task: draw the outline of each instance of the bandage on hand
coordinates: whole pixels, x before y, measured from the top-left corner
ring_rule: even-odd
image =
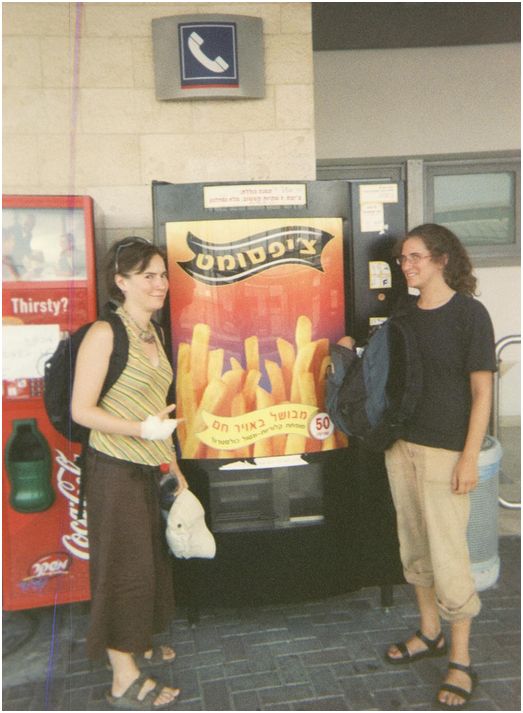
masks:
[[[150,440],[165,440],[173,433],[178,423],[182,419],[162,419],[154,415],[149,415],[141,424],[140,434],[143,439]]]

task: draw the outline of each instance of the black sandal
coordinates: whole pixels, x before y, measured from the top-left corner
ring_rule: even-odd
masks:
[[[447,683],[442,683],[438,691],[438,694],[443,690],[457,695],[464,699],[464,703],[453,705],[439,700],[438,695],[436,695],[436,703],[440,709],[449,710],[460,710],[464,709],[470,699],[479,679],[477,673],[473,671],[470,665],[468,666],[449,661],[448,668],[461,671],[467,674],[471,681],[471,686],[470,690],[467,690],[455,685]]]
[[[405,642],[402,642],[394,644],[399,651],[401,655],[396,657],[391,656],[387,650],[385,657],[387,662],[393,664],[400,664],[411,663],[422,658],[437,657],[442,656],[447,653],[447,646],[442,631],[432,640],[427,637],[419,630],[415,632],[415,636],[423,642],[428,647],[424,650],[413,653],[409,651]],[[443,640],[443,645],[440,645]]]
[[[170,663],[174,662],[177,653],[169,646],[160,645],[160,646],[152,649],[152,655],[146,658],[145,654],[133,654],[134,658],[138,661],[139,666],[146,664],[153,665]],[[107,670],[112,671],[112,666],[109,659],[107,660],[105,665]],[[173,655],[170,657],[165,657],[166,649],[170,649]]]
[[[139,710],[162,710],[174,704],[180,694],[180,689],[173,689],[176,693],[173,699],[163,704],[154,705],[154,701],[166,686],[159,685],[157,681],[146,674],[142,673],[124,692],[121,696],[114,696],[109,690],[106,694],[106,700],[112,708],[126,711]],[[141,701],[138,697],[146,680],[152,680],[155,684],[154,688],[147,693]]]
[[[140,664],[147,663],[151,665],[173,663],[176,657],[176,653],[172,647],[165,645],[161,645],[152,649],[152,656],[146,657],[144,653],[134,657],[138,659]],[[172,652],[172,656],[167,656],[165,655]]]

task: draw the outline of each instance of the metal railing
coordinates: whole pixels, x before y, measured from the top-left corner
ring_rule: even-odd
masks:
[[[492,435],[499,440],[499,434],[500,428],[499,424],[500,418],[499,410],[500,402],[500,376],[501,354],[507,346],[521,343],[521,335],[509,335],[499,340],[496,344],[496,359],[497,371],[494,377],[493,406],[492,410],[491,429]],[[521,502],[509,501],[499,496],[499,504],[503,507],[509,509],[521,509]]]

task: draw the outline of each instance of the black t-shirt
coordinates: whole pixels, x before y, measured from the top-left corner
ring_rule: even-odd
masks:
[[[474,371],[496,371],[495,345],[493,328],[487,309],[476,299],[457,293],[446,304],[439,308],[428,310],[419,309],[415,303],[411,305],[408,318],[416,334],[423,366],[423,388],[421,400],[412,418],[406,426],[405,439],[418,444],[458,451],[463,450],[467,433],[471,406],[470,373]]]

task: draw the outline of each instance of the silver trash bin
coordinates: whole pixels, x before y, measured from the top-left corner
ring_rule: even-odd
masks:
[[[479,477],[478,484],[470,495],[470,501],[471,507],[467,535],[473,575],[475,580],[477,591],[482,591],[492,586],[499,578],[500,562],[498,551],[498,507],[499,473],[503,451],[500,442],[491,436],[486,436],[479,457]]]

